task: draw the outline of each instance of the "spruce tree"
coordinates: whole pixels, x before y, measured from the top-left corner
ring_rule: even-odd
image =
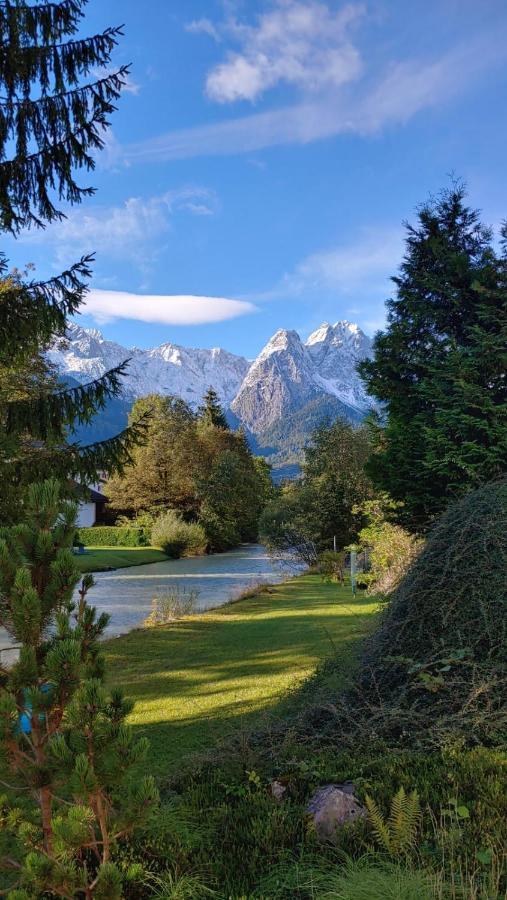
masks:
[[[204,395],[202,403],[198,410],[198,416],[204,425],[208,425],[224,429],[228,429],[229,427],[217,393],[211,385]]]
[[[374,356],[359,366],[370,393],[384,406],[385,428],[377,431],[378,447],[370,462],[370,472],[377,485],[403,504],[398,517],[413,530],[424,530],[453,497],[504,474],[507,468],[507,241],[505,228],[500,253],[494,250],[491,231],[481,224],[479,212],[466,206],[464,186],[456,184],[420,208],[416,226],[407,226],[406,251],[399,275],[393,279],[397,296],[388,302],[388,327],[374,339]]]
[[[7,0],[0,2],[0,231],[17,235],[26,227],[42,227],[65,216],[59,204],[76,204],[94,192],[92,187],[77,184],[76,170],[94,168],[94,154],[103,146],[105,131],[128,73],[127,66],[109,73],[111,55],[122,29],[110,28],[87,39],[78,36],[86,0],[26,4]],[[130,451],[143,432],[142,424],[99,446],[81,447],[75,442],[65,447],[65,439],[74,425],[85,424],[120,390],[125,363],[88,386],[48,392],[46,379],[33,378],[30,396],[11,396],[0,388],[0,469],[3,484],[21,485],[28,470],[35,478],[50,471],[83,481],[93,479],[98,469],[121,467],[130,457]],[[83,257],[60,275],[43,282],[28,278],[28,273],[7,274],[7,259],[0,252],[0,384],[6,371],[18,373],[21,380],[31,373],[32,360],[41,357],[55,338],[64,337],[68,317],[77,313],[84,298],[91,273],[92,256]],[[90,73],[100,70],[106,74],[102,78],[89,79]]]
[[[62,498],[57,480],[30,486],[21,525],[0,529],[0,623],[20,649],[18,662],[10,668],[0,667],[0,780],[6,793],[0,800],[0,868],[15,898],[37,898],[47,893],[68,898],[118,898],[122,896],[121,875],[112,860],[117,839],[144,821],[158,800],[153,780],[138,773],[148,745],[145,739],[135,740],[124,719],[131,708],[118,691],[109,696],[103,685],[104,664],[97,643],[108,622],[108,615],[98,615],[85,599],[93,579],[86,575],[75,603],[72,598],[79,576],[71,550],[75,531],[76,504]]]

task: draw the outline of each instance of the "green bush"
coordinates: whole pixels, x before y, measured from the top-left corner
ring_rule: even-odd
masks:
[[[79,528],[76,535],[77,542],[86,546],[131,547],[140,547],[149,546],[149,536],[145,530],[139,527],[115,526],[96,526],[88,528]]]
[[[502,745],[507,728],[507,592],[505,575],[507,570],[507,481],[490,484],[470,493],[448,509],[431,531],[423,548],[390,598],[380,626],[367,647],[355,690],[345,700],[343,708],[349,718],[345,730],[354,730],[354,723],[371,732],[376,731],[390,741],[445,745],[460,740],[469,745]]]
[[[175,510],[168,510],[157,519],[152,527],[151,536],[152,545],[160,548],[171,558],[198,556],[206,552],[208,542],[204,529],[197,523],[186,523]]]

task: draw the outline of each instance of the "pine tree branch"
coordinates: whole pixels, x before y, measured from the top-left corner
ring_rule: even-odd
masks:
[[[130,360],[127,360],[90,383],[60,390],[48,395],[6,403],[6,417],[5,428],[6,434],[17,434],[28,431],[32,439],[45,441],[53,436],[58,435],[65,426],[72,422],[72,431],[78,425],[88,425],[98,411],[103,410],[110,399],[119,395],[122,387],[121,379],[125,374]]]
[[[111,115],[115,110],[114,102],[118,99],[129,75],[129,66],[123,66],[116,71],[95,82],[80,86],[71,91],[62,91],[54,95],[14,102],[8,100],[0,103],[0,160],[5,158],[5,149],[13,141],[16,146],[16,159],[32,158],[37,154],[28,152],[30,147],[35,141],[39,152],[55,144],[81,129],[86,127],[92,114],[97,118],[99,113],[104,117]]]
[[[38,5],[32,5],[19,3],[14,6],[9,0],[1,0],[0,5],[0,35],[5,42],[11,37],[13,31],[24,30],[33,40],[38,37],[55,40],[62,35],[73,33],[77,31],[79,21],[83,15],[82,8],[87,4],[88,0],[62,0],[62,2],[51,2]]]
[[[67,325],[67,318],[77,312],[88,289],[86,282],[91,276],[94,256],[89,254],[59,275],[47,281],[22,283],[18,276],[12,276],[11,288],[4,282],[0,296],[0,359],[7,365],[18,355],[18,347],[24,353],[29,346],[45,347],[57,337],[64,337]]]
[[[18,158],[0,163],[0,195],[3,199],[3,207],[0,212],[0,227],[16,235],[24,227],[31,225],[42,228],[46,222],[65,219],[64,213],[57,209],[50,197],[50,191],[54,191],[59,199],[74,205],[80,202],[84,197],[93,195],[96,191],[93,187],[80,188],[72,175],[72,168],[84,168],[89,171],[95,169],[95,161],[89,149],[103,149],[104,141],[99,132],[99,127],[103,132],[109,124],[100,111],[84,127],[52,145],[25,158]]]

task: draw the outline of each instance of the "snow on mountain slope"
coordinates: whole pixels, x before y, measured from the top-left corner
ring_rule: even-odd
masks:
[[[279,331],[268,343],[252,365],[237,395],[231,405],[232,412],[254,433],[259,434],[284,416],[303,406],[311,400],[323,395],[331,395],[356,411],[366,412],[370,404],[356,370],[357,362],[371,354],[371,341],[356,325],[346,322],[339,322],[332,326],[326,323],[318,329],[303,343],[296,331]]]
[[[99,331],[83,328],[74,324],[69,326],[67,340],[51,349],[49,356],[62,373],[82,383],[92,380],[127,359],[131,359],[124,385],[124,396],[130,400],[152,393],[177,395],[195,408],[210,385],[216,390],[224,406],[229,407],[242,424],[253,434],[258,434],[315,399],[332,396],[352,410],[354,420],[371,405],[356,371],[357,362],[371,354],[371,341],[357,325],[343,321],[331,325],[324,323],[304,343],[296,331],[279,330],[270,340],[253,363],[221,349],[204,350],[188,349],[169,342],[150,350],[128,349],[116,343],[105,340]]]
[[[357,325],[343,320],[332,325],[325,323],[308,338],[305,345],[315,367],[314,380],[325,392],[331,394],[350,406],[360,409],[367,409],[372,404],[355,370],[358,362],[370,356],[372,351],[372,342]]]
[[[104,339],[100,332],[71,324],[68,330],[67,341],[53,348],[48,355],[62,373],[70,376],[82,383],[92,380],[127,359],[131,359],[124,383],[124,393],[127,398],[135,399],[151,393],[179,395],[193,406],[198,404],[209,387],[213,386],[224,404],[228,405],[236,394],[250,366],[247,360],[221,349],[203,350],[186,349],[170,342],[150,350],[130,349]]]

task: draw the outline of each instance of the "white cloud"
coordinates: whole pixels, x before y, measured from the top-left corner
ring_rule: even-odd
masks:
[[[207,75],[206,92],[211,99],[223,103],[239,100],[255,100],[268,90],[283,82],[311,92],[327,87],[335,88],[357,77],[361,69],[359,50],[348,40],[348,30],[351,24],[364,14],[364,6],[356,4],[348,4],[335,14],[325,3],[312,0],[303,3],[298,0],[278,0],[272,10],[260,16],[256,25],[246,25],[231,18],[222,29],[240,46],[238,52],[229,52],[226,60],[212,69]],[[209,30],[209,20],[193,23],[195,30]]]
[[[387,127],[404,124],[420,111],[444,105],[454,96],[465,91],[469,85],[504,58],[506,34],[501,28],[495,34],[485,33],[433,60],[415,60],[393,63],[385,70],[345,93],[336,91],[292,105],[201,126],[174,131],[124,148],[125,162],[162,161],[216,155],[230,155],[253,152],[265,148],[290,144],[304,144],[342,134],[371,135]]]
[[[58,259],[65,259],[70,249],[86,252],[94,249],[113,258],[129,258],[135,261],[145,260],[157,252],[155,239],[168,232],[174,215],[180,212],[201,216],[212,216],[218,206],[215,193],[200,187],[186,187],[149,198],[130,197],[120,206],[98,207],[89,212],[84,208],[78,208],[70,211],[66,219],[54,225],[50,231],[31,231],[26,239],[36,244],[50,241],[58,246]]]
[[[316,326],[317,320],[346,318],[357,323],[370,335],[385,325],[385,300],[393,294],[393,286],[390,279],[398,270],[403,257],[404,243],[403,229],[386,225],[362,230],[355,239],[309,255],[282,277],[272,289],[252,297],[254,301],[261,303],[300,300],[312,311],[312,328]]]
[[[360,297],[373,291],[387,291],[390,277],[398,270],[403,254],[403,234],[400,229],[390,228],[366,229],[356,241],[335,248],[310,255],[298,265],[293,273],[285,276],[283,283],[286,291],[299,293],[313,289],[318,290],[322,288],[334,291],[345,297]]]
[[[88,294],[85,302],[81,308],[81,313],[91,316],[99,324],[109,323],[118,319],[126,319],[171,325],[196,325],[217,323],[236,318],[256,311],[256,307],[251,303],[234,299],[187,295],[143,295],[125,292],[92,289]]]
[[[196,33],[205,34],[211,37],[218,42],[220,40],[220,36],[218,30],[209,18],[204,17],[197,20],[193,20],[185,26],[185,30],[191,33]]]

